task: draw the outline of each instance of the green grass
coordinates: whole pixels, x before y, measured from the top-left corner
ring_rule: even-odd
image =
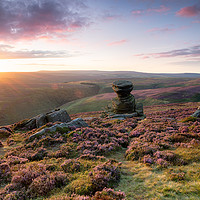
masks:
[[[96,100],[96,99],[92,97],[88,97],[86,98],[85,98],[71,102],[60,107],[62,109],[66,109],[69,114],[73,114],[82,112],[99,111],[104,110],[104,108],[111,102],[108,100]]]
[[[184,159],[188,158],[192,162],[188,165],[177,166],[173,166],[169,168],[163,169],[158,168],[155,166],[149,166],[139,162],[135,161],[125,161],[124,154],[125,150],[120,151],[110,155],[110,158],[113,158],[122,163],[121,167],[122,171],[121,178],[119,185],[114,190],[120,190],[125,192],[127,200],[141,199],[146,199],[159,200],[157,199],[166,200],[166,199],[173,200],[188,200],[186,199],[196,200],[200,199],[200,162],[195,162],[199,157],[199,150],[197,151],[185,149],[177,149],[176,153],[179,153]],[[184,180],[180,180],[172,179],[171,173],[177,173],[179,172],[184,172],[185,176]],[[186,154],[188,150],[188,155]]]

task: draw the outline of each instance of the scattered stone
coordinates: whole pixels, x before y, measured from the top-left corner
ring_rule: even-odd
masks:
[[[65,128],[69,127],[70,129],[70,127],[79,128],[84,127],[88,127],[88,125],[82,118],[78,118],[71,121],[72,122],[65,123],[55,124],[54,126],[47,128],[45,128],[37,132],[29,137],[29,140],[33,140],[35,138],[44,134],[48,132],[53,132],[57,130],[57,128]]]
[[[190,116],[200,118],[200,105],[197,110],[196,109],[195,113],[194,113]]]

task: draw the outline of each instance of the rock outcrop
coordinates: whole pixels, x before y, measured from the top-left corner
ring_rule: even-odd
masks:
[[[197,107],[199,108],[195,111],[196,112],[191,115],[193,117],[195,117],[200,118],[200,107]]]
[[[112,102],[113,108],[113,112],[116,113],[120,114],[127,113],[131,113],[135,112],[135,100],[134,96],[130,93],[133,89],[133,85],[132,82],[123,80],[119,80],[121,81],[115,81],[112,86],[113,90],[117,93],[118,97],[113,99]]]
[[[117,93],[117,97],[112,100],[112,112],[116,114],[117,115],[112,115],[113,118],[129,118],[131,115],[132,117],[139,116],[144,116],[143,111],[143,104],[141,103],[136,103],[135,100],[134,96],[131,93],[132,89],[133,91],[133,86],[132,82],[125,80],[118,80],[120,81],[115,81],[112,86],[113,90]]]
[[[64,123],[56,124],[51,127],[45,128],[35,133],[29,137],[29,140],[32,140],[48,132],[53,132],[57,130],[57,128],[68,128],[73,127],[75,128],[88,127],[88,125],[82,118],[78,118],[71,121],[72,122]]]
[[[57,109],[55,110],[54,110],[44,114],[41,114],[32,118],[29,120],[24,124],[24,128],[26,128],[30,130],[36,128],[38,128],[46,124],[46,123],[53,122],[51,123],[58,122],[70,122],[71,120],[71,119],[66,110]]]

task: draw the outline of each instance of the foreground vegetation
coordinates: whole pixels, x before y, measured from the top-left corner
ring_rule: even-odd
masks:
[[[19,130],[19,123],[9,127],[0,133],[2,147],[0,163],[0,181],[1,185],[0,194],[1,199],[88,199],[98,200],[103,199],[107,200],[118,199],[200,199],[200,174],[199,170],[200,166],[200,119],[189,117],[199,105],[199,103],[187,103],[183,104],[171,104],[159,106],[150,106],[145,108],[146,119],[133,118],[124,120],[110,119],[105,113],[99,112],[91,112],[71,115],[72,118],[81,117],[85,119],[90,127],[76,129],[73,127],[66,129],[59,129],[55,132],[40,136],[32,142],[27,138],[37,130],[28,131],[24,130]],[[51,126],[54,125],[50,123],[44,126]]]

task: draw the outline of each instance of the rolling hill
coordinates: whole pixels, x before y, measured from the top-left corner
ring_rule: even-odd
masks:
[[[66,108],[71,113],[89,110],[100,110],[111,100],[108,100],[105,93],[112,93],[112,82],[119,79],[124,79],[132,81],[134,85],[134,93],[137,99],[147,105],[183,101],[199,101],[199,94],[200,74],[152,74],[136,72],[117,72],[95,71],[44,71],[39,72],[13,73],[0,73],[0,125],[10,124],[25,118],[30,118],[36,115],[56,108],[61,106]],[[99,94],[103,94],[102,98],[98,102],[95,100]],[[190,87],[194,88],[190,91]],[[147,95],[142,95],[143,92]]]

